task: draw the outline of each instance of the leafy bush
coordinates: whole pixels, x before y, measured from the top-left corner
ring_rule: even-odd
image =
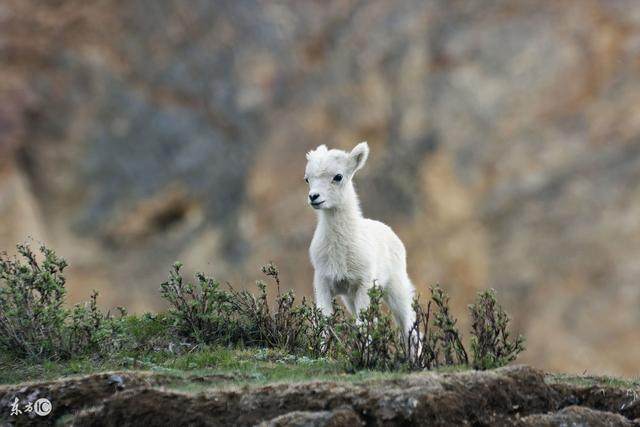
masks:
[[[262,271],[275,282],[276,290],[273,314],[268,301],[267,284],[261,281],[257,281],[258,291],[258,297],[246,290],[238,291],[232,290],[232,304],[240,321],[243,332],[243,339],[246,344],[272,348],[277,348],[291,353],[298,352],[305,348],[306,331],[308,327],[308,307],[306,303],[296,306],[294,294],[292,290],[282,293],[280,287],[279,273],[276,266],[271,263],[262,267]]]
[[[239,344],[279,349],[292,353],[303,353],[321,357],[328,352],[328,347],[320,345],[318,338],[331,323],[330,319],[324,318],[304,298],[301,304],[296,305],[293,291],[281,292],[278,269],[273,263],[262,267],[262,271],[276,283],[276,292],[273,311],[269,303],[267,284],[261,281],[257,281],[258,291],[257,296],[246,290],[236,290],[230,286],[228,290],[221,289],[218,282],[200,273],[196,274],[196,284],[185,283],[180,272],[181,264],[176,263],[170,273],[168,281],[161,284],[161,294],[170,304],[169,317],[178,333],[185,338],[201,344]]]
[[[473,355],[473,367],[477,369],[488,369],[502,366],[516,359],[517,355],[524,350],[524,339],[520,334],[511,340],[508,330],[509,318],[501,306],[497,303],[495,290],[489,289],[479,293],[474,304],[469,306],[472,323],[471,338],[471,347]]]
[[[456,325],[457,321],[451,314],[449,306],[449,296],[440,286],[431,287],[431,297],[425,310],[416,297],[413,303],[413,309],[415,313],[415,322],[408,335],[402,342],[401,351],[403,363],[407,364],[410,369],[430,369],[445,366],[468,365],[468,357],[461,338],[460,332]]]
[[[370,303],[368,307],[360,311],[357,321],[345,322],[342,326],[342,352],[347,361],[350,370],[364,369],[381,370],[393,369],[398,363],[397,352],[400,335],[392,322],[390,315],[382,310],[383,290],[375,284],[369,291]]]
[[[116,337],[117,342],[112,342],[112,350],[117,350],[125,356],[132,357],[136,366],[138,360],[142,359],[156,352],[166,351],[173,354],[180,353],[180,341],[170,333],[172,325],[169,317],[164,313],[145,313],[141,315],[127,315],[123,309],[121,317],[116,321],[114,321],[114,328],[117,332]]]
[[[308,323],[305,335],[307,338],[303,353],[311,357],[319,358],[328,356],[336,358],[344,352],[345,345],[341,338],[344,331],[345,325],[349,325],[344,316],[344,311],[334,298],[333,303],[332,315],[326,317],[321,310],[312,303],[308,304],[307,300],[303,297],[302,304],[306,309],[306,318]]]
[[[239,325],[232,301],[232,294],[221,289],[219,283],[201,273],[196,274],[196,284],[185,282],[180,271],[182,267],[182,263],[175,263],[170,273],[167,281],[161,284],[160,289],[161,295],[170,305],[168,312],[169,318],[178,333],[197,342],[220,343],[224,344],[239,340]]]
[[[47,358],[67,358],[73,355],[98,352],[106,340],[110,338],[113,332],[110,323],[110,317],[103,314],[97,308],[97,293],[94,292],[88,304],[80,304],[70,309],[65,308],[63,304],[66,293],[64,271],[67,266],[66,261],[56,255],[53,251],[42,246],[40,251],[44,259],[40,262],[28,245],[22,244],[16,247],[23,260],[11,258],[4,254],[0,254],[0,292],[0,348],[16,357]]]
[[[445,365],[468,364],[468,357],[460,337],[460,333],[456,325],[457,321],[450,313],[449,304],[449,297],[443,289],[438,286],[431,288],[431,298],[436,307],[436,311],[434,321],[434,345],[433,352],[438,356],[438,343],[441,350],[442,356]],[[437,356],[435,360],[437,362]]]
[[[437,286],[431,288],[431,297],[425,310],[416,297],[412,304],[415,315],[415,322],[406,335],[392,325],[391,317],[383,309],[381,304],[384,291],[375,285],[369,292],[371,302],[368,308],[362,311],[356,323],[345,323],[341,329],[347,332],[342,334],[343,353],[351,370],[362,369],[373,369],[382,370],[406,368],[412,370],[431,369],[446,366],[463,366],[468,364],[468,357],[457,326],[457,320],[451,315],[449,307],[449,297],[443,289]]]

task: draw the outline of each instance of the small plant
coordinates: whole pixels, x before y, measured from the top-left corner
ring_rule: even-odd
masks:
[[[133,357],[134,361],[143,358],[155,352],[167,350],[171,353],[176,353],[180,349],[175,346],[180,344],[170,332],[172,319],[165,313],[145,313],[141,315],[128,315],[122,310],[121,316],[117,323],[120,343],[118,347],[122,349],[124,355]]]
[[[436,329],[436,336],[441,346],[445,365],[464,365],[468,364],[468,357],[460,336],[460,333],[456,325],[457,321],[450,313],[449,304],[449,295],[438,285],[431,288],[431,296],[436,308],[434,319],[434,325]]]
[[[306,333],[307,339],[306,353],[311,357],[317,358],[331,356],[338,357],[340,349],[344,344],[340,337],[340,333],[345,322],[344,315],[344,311],[334,298],[332,302],[332,314],[326,317],[321,310],[312,303],[309,305],[304,297],[302,301],[302,306],[306,307],[306,317],[308,321],[308,325]]]
[[[309,347],[307,333],[311,326],[309,319],[310,307],[305,303],[296,306],[293,291],[281,292],[279,274],[276,266],[272,263],[262,267],[262,271],[274,280],[277,289],[274,304],[274,311],[270,307],[266,282],[257,281],[258,291],[257,296],[247,290],[236,290],[229,285],[229,290],[221,289],[218,282],[198,272],[195,284],[185,282],[180,271],[183,266],[179,263],[175,263],[170,273],[168,280],[161,284],[161,295],[170,303],[169,316],[180,335],[196,343],[205,344],[237,344],[280,349],[291,353],[302,352]]]
[[[24,262],[10,258],[4,253],[0,258],[0,280],[4,285],[0,290],[0,346],[18,355],[35,357],[58,353],[64,344],[63,328],[69,313],[62,306],[66,292],[63,272],[67,265],[65,260],[56,256],[54,252],[43,247],[39,248],[44,258],[43,263],[38,263],[35,255],[27,245],[21,244],[17,246],[18,253],[24,258]]]
[[[0,348],[16,357],[65,359],[74,355],[100,352],[106,340],[113,335],[111,318],[97,310],[97,292],[93,293],[88,304],[78,304],[70,310],[64,307],[66,293],[64,271],[67,266],[66,261],[56,255],[53,251],[41,245],[40,250],[43,260],[39,262],[36,255],[27,244],[19,244],[17,250],[22,259],[9,257],[5,254],[0,255],[0,316]]]
[[[426,311],[415,297],[413,307],[416,319],[413,326],[402,342],[400,348],[403,363],[410,369],[414,370],[429,369],[445,366],[463,366],[468,364],[468,358],[457,325],[457,320],[451,315],[449,307],[449,297],[440,286],[431,287],[431,299],[428,301]]]
[[[182,263],[176,262],[169,274],[168,280],[160,285],[161,296],[170,304],[168,315],[178,333],[199,343],[227,344],[238,340],[240,332],[234,311],[234,304],[232,300],[232,294],[221,289],[219,283],[201,273],[196,273],[196,283],[185,282],[181,273]]]
[[[412,308],[415,314],[415,320],[408,333],[400,342],[399,350],[403,361],[408,365],[409,369],[417,370],[424,369],[431,369],[438,366],[438,345],[437,338],[433,332],[431,313],[432,300],[428,300],[427,309],[425,310],[417,297],[413,299]]]
[[[501,306],[497,303],[495,290],[489,289],[479,293],[474,304],[469,306],[472,323],[471,338],[471,348],[473,356],[473,367],[477,369],[489,369],[502,366],[516,359],[519,353],[524,350],[524,339],[520,334],[512,340],[508,330],[509,318]]]
[[[308,308],[305,303],[296,307],[294,294],[292,290],[282,293],[280,287],[279,273],[277,267],[271,263],[262,267],[262,271],[274,280],[277,289],[274,304],[275,308],[273,314],[269,305],[267,288],[267,284],[261,281],[256,282],[259,290],[257,298],[247,290],[238,291],[232,290],[232,305],[241,325],[245,344],[254,345],[280,349],[291,353],[300,352],[305,349],[305,335],[308,325]]]
[[[96,354],[102,351],[105,343],[111,342],[111,350],[115,342],[115,338],[118,332],[115,322],[109,314],[103,314],[99,309],[97,304],[98,292],[94,290],[91,295],[89,301],[85,303],[76,305],[70,310],[71,321],[66,323],[66,347],[71,354],[83,353]]]
[[[389,370],[397,365],[397,351],[399,334],[389,315],[383,312],[382,307],[383,290],[375,284],[368,292],[370,303],[368,307],[360,311],[354,323],[347,323],[343,326],[345,330],[343,348],[344,355],[351,370],[364,369]]]

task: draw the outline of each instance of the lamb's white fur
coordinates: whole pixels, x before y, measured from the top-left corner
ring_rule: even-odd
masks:
[[[378,221],[364,218],[361,211],[358,198],[352,181],[355,173],[364,166],[369,154],[369,148],[367,142],[361,142],[349,153],[322,145],[307,154],[305,177],[309,184],[310,190],[308,203],[317,210],[318,222],[310,248],[310,257],[315,270],[314,279],[315,303],[326,316],[332,313],[332,301],[335,295],[340,295],[349,312],[356,315],[369,305],[368,290],[376,283],[384,289],[384,298],[399,325],[406,333],[412,327],[415,317],[412,307],[414,289],[406,270],[406,252],[403,244],[390,227]],[[342,181],[334,181],[335,175],[342,175]],[[315,194],[319,195],[314,204],[310,197]]]

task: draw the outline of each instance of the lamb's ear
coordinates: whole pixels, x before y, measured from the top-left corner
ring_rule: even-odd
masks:
[[[327,146],[324,144],[323,144],[319,146],[314,150],[309,151],[306,155],[306,159],[309,160],[310,160],[310,158],[314,152],[327,152],[328,150]]]
[[[349,155],[352,165],[354,174],[358,170],[363,167],[367,160],[369,153],[369,147],[367,142],[361,142],[353,148]]]

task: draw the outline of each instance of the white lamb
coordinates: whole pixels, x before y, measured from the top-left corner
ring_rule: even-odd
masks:
[[[349,312],[357,316],[361,310],[369,305],[368,291],[375,283],[384,290],[384,299],[399,326],[407,334],[413,325],[415,316],[412,306],[414,289],[406,270],[406,252],[403,244],[391,228],[380,222],[363,217],[352,180],[356,172],[364,166],[369,154],[369,148],[367,142],[361,142],[350,153],[335,149],[328,150],[325,144],[308,153],[305,179],[310,188],[308,203],[318,212],[318,223],[310,247],[310,257],[315,270],[314,279],[314,290],[316,304],[326,316],[332,314],[332,299],[339,294]]]

